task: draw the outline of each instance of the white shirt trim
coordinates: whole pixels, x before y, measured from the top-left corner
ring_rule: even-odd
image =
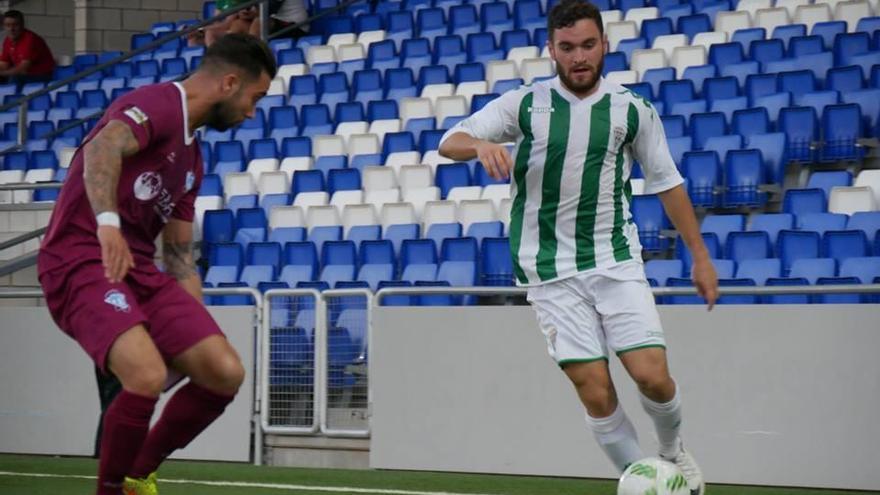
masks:
[[[186,103],[186,91],[184,87],[178,82],[173,82],[174,86],[178,89],[180,93],[181,101],[182,112],[184,124],[184,141],[187,146],[191,145],[194,139],[194,135],[190,134],[189,127],[189,122],[188,109]]]

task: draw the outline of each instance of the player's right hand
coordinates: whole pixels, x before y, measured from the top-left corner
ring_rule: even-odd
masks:
[[[102,225],[97,228],[97,236],[101,246],[103,266],[105,271],[105,276],[111,283],[117,283],[122,281],[130,268],[134,267],[134,262],[128,245],[119,228],[112,226]]]
[[[513,166],[513,161],[506,147],[498,144],[480,140],[475,146],[477,157],[491,178],[498,180],[503,179],[507,179]]]

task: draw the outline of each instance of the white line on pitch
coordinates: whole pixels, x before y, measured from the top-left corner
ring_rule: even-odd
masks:
[[[160,483],[167,484],[184,484],[223,487],[258,488],[299,491],[315,491],[341,493],[375,494],[384,495],[489,495],[487,494],[419,491],[371,488],[316,486],[287,484],[222,481],[189,480],[181,479],[159,479]],[[95,480],[96,476],[76,475],[65,475],[42,473],[25,473],[0,471],[0,476],[44,478],[79,479]]]

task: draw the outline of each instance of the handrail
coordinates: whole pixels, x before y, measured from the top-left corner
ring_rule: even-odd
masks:
[[[190,25],[181,30],[173,31],[162,37],[142,47],[123,54],[116,58],[89,68],[59,81],[51,83],[41,90],[23,96],[19,99],[0,106],[1,113],[17,106],[21,108],[19,119],[19,135],[26,131],[24,122],[26,113],[26,104],[32,99],[59,89],[71,83],[82,79],[94,73],[159,47],[171,40],[185,36],[192,32],[238,12],[259,4],[265,4],[270,0],[252,0],[225,11],[199,23]],[[302,26],[310,24],[316,20],[336,13],[354,4],[365,0],[346,0],[346,1],[316,14],[304,21],[292,24],[268,36],[269,41],[283,36]],[[103,115],[104,109],[82,118],[76,119],[61,127],[39,137],[38,139],[50,139],[78,126],[89,120]],[[0,150],[0,156],[25,147],[24,140],[11,147]],[[187,77],[194,71],[190,71],[180,76],[179,81]]]
[[[24,233],[20,235],[2,242],[0,242],[0,251],[7,249],[15,245],[43,235],[48,230],[45,226],[29,232]]]
[[[865,293],[880,293],[880,284],[854,284],[852,285],[811,285],[789,286],[722,286],[718,288],[720,296],[737,295],[797,295]],[[528,293],[526,288],[514,287],[479,287],[396,287],[380,289],[374,296],[375,304],[380,306],[385,297],[397,295],[466,295],[489,296],[524,296]],[[652,287],[653,296],[684,296],[697,295],[696,287]]]

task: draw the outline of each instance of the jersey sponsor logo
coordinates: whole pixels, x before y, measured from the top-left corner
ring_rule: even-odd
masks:
[[[141,110],[137,106],[133,106],[123,112],[123,113],[136,123],[139,124],[144,124],[148,120],[148,116]]]
[[[194,186],[195,176],[193,172],[189,170],[186,174],[185,181],[185,192],[189,192],[193,187]]]
[[[137,199],[144,201],[148,201],[154,199],[162,190],[162,177],[158,173],[150,171],[142,173],[134,182],[134,193]]]
[[[130,312],[131,308],[127,302],[125,294],[116,289],[111,289],[104,294],[104,302],[114,307],[117,312],[123,312],[127,313]]]
[[[528,111],[531,113],[551,113],[555,111],[556,110],[552,107],[543,107],[531,106],[533,107],[529,107]]]
[[[176,153],[173,151],[166,155],[166,159],[171,163],[173,164],[175,161],[176,157]]]

